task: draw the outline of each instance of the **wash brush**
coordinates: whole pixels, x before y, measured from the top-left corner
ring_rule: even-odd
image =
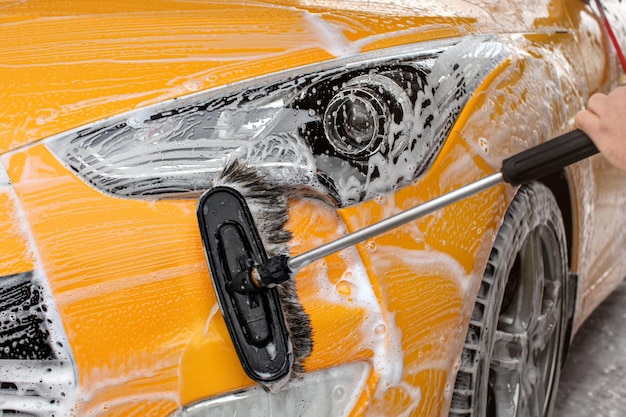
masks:
[[[266,219],[253,216],[242,194],[231,187],[219,186],[208,191],[199,199],[198,214],[202,237],[219,303],[232,339],[244,369],[252,379],[267,386],[284,379],[295,367],[296,373],[302,371],[301,361],[310,353],[312,343],[310,322],[298,301],[292,278],[299,269],[317,260],[352,246],[501,183],[507,183],[515,186],[538,179],[599,152],[588,136],[578,129],[516,154],[504,160],[500,171],[434,199],[296,256],[287,256],[285,248],[273,249],[273,256],[269,257],[254,221],[260,221],[266,234],[269,223],[270,244],[285,243],[289,238],[282,227],[286,219],[286,199],[278,189],[265,187],[254,171],[248,172],[249,186],[238,186],[249,200],[266,199],[266,207],[274,207],[275,213],[283,213],[283,218],[267,220],[275,214],[265,213]],[[229,169],[230,180],[241,178],[241,172]],[[275,243],[271,241],[271,235],[276,235]]]

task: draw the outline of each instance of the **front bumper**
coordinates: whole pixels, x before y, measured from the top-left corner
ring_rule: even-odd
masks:
[[[41,265],[20,205],[4,169],[0,163],[0,228],[3,232],[0,236],[0,319],[0,414],[14,413],[40,417],[49,416],[69,416],[76,396],[77,380],[72,356],[45,273]]]

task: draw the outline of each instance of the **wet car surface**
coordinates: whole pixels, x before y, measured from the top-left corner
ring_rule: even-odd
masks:
[[[261,324],[257,319],[228,324],[216,298],[197,215],[199,196],[216,185],[235,188],[244,195],[268,255],[301,253],[495,172],[505,157],[570,130],[572,117],[594,91],[607,91],[625,79],[594,7],[579,0],[536,1],[504,5],[497,1],[409,2],[302,1],[99,3],[9,2],[0,11],[1,50],[0,175],[1,216],[0,327],[1,411],[40,415],[298,415],[537,415],[550,410],[561,360],[571,335],[625,276],[623,202],[626,179],[599,156],[520,189],[501,185],[305,267],[277,291],[285,321],[287,375],[249,374],[233,346],[232,327]],[[606,0],[608,15],[620,39],[626,38],[623,3]],[[226,289],[242,312],[263,296]],[[276,333],[248,343],[274,360]],[[277,314],[259,309],[267,320]]]

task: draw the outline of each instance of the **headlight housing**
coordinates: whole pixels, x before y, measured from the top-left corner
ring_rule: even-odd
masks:
[[[212,187],[223,168],[231,161],[236,160],[255,167],[276,184],[314,186],[333,196],[340,206],[346,206],[378,195],[410,182],[422,173],[437,153],[464,105],[480,83],[508,54],[506,47],[491,37],[470,37],[423,43],[369,53],[285,72],[173,100],[113,118],[49,139],[46,144],[54,154],[88,183],[103,192],[126,198],[195,198],[203,191]]]

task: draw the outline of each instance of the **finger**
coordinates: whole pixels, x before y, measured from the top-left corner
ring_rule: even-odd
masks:
[[[592,137],[599,132],[599,128],[600,120],[597,114],[588,110],[584,110],[579,112],[575,115],[574,122],[575,127],[579,128]]]
[[[587,106],[587,110],[593,113],[598,116],[605,113],[608,107],[608,97],[601,93],[597,93],[592,95],[588,101]]]

